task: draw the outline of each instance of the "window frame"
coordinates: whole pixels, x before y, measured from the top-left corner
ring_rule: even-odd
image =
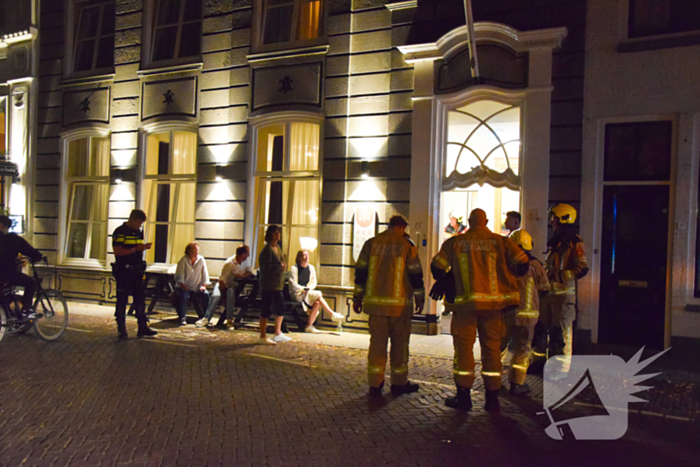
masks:
[[[264,40],[265,18],[267,10],[266,6],[267,0],[263,0],[254,2],[251,51],[255,53],[280,51],[290,49],[302,49],[315,46],[327,44],[327,40],[328,0],[321,0],[321,12],[319,16],[319,34],[317,38],[313,39],[291,40],[290,41],[265,44]],[[303,0],[294,0],[294,13],[292,16],[292,26],[294,29],[297,16],[298,8],[298,4]]]
[[[316,226],[318,237],[318,246],[312,257],[311,263],[319,272],[321,243],[320,236],[323,183],[323,151],[324,119],[322,115],[315,114],[308,112],[286,112],[284,113],[254,117],[249,120],[249,126],[251,138],[249,145],[249,166],[247,199],[255,202],[247,202],[246,213],[246,219],[251,219],[251,223],[246,221],[245,234],[246,243],[251,247],[252,263],[257,268],[259,247],[264,243],[264,237],[259,236],[260,227],[270,225],[265,222],[259,222],[258,215],[258,207],[259,197],[263,194],[261,181],[318,181],[318,198],[317,203],[319,211]],[[284,171],[257,171],[258,159],[257,155],[259,146],[258,141],[260,131],[270,126],[284,124],[287,136],[292,123],[308,123],[318,125],[319,129],[319,143],[318,166],[316,171],[289,171],[289,158],[290,138],[285,136],[284,147]],[[289,268],[294,260],[291,250],[287,262]],[[292,228],[292,224],[282,224],[283,231]],[[283,245],[289,245],[288,240],[282,237]]]
[[[79,22],[79,18],[76,19],[76,9],[80,8],[80,3],[88,3],[92,0],[69,0],[66,12],[66,19],[65,24],[69,26],[66,29],[66,58],[64,66],[66,77],[76,78],[109,74],[114,72],[115,68],[115,61],[113,56],[111,66],[99,68],[94,68],[99,46],[99,38],[104,37],[98,34],[96,40],[93,53],[93,68],[87,70],[75,71],[75,62],[78,42],[77,39],[77,29]],[[102,20],[104,13],[104,5],[109,4],[114,4],[115,8],[115,13],[114,17],[115,25],[113,35],[116,41],[116,0],[97,0],[100,7],[100,17]],[[98,26],[98,31],[101,31],[102,21]],[[113,55],[116,47],[112,47],[112,53]]]
[[[149,207],[145,205],[146,194],[144,181],[152,181],[151,189],[155,190],[158,185],[168,184],[177,186],[175,191],[178,203],[182,184],[194,184],[196,194],[197,182],[197,153],[199,144],[199,129],[197,125],[184,122],[159,122],[140,128],[139,147],[139,183],[137,199],[137,207],[144,211],[148,217],[144,230],[144,237],[147,242],[149,230],[157,225],[163,225],[163,222],[157,222],[149,216]],[[172,156],[173,147],[172,141],[174,132],[186,132],[195,134],[197,138],[194,154],[194,172],[190,174],[161,174],[151,175],[147,174],[148,137],[169,132],[170,150]],[[172,213],[176,211],[179,204],[174,204],[175,207],[171,209],[167,225],[171,227],[168,233],[169,240],[166,256],[173,259],[174,237],[177,225],[196,225],[196,212],[193,216],[192,222],[172,222]],[[177,259],[174,263],[164,262],[155,262],[149,263],[149,268],[156,268],[167,269],[175,265],[179,259],[175,254]],[[196,200],[193,211],[196,211]],[[195,241],[194,237],[189,241]],[[172,157],[169,163],[172,164]]]
[[[107,269],[108,258],[110,254],[109,249],[109,201],[111,181],[110,173],[111,167],[111,135],[109,130],[96,128],[74,130],[61,136],[61,175],[59,209],[59,237],[58,264],[68,266],[77,266],[92,269]],[[104,208],[105,214],[104,224],[105,228],[105,254],[103,259],[81,258],[68,257],[67,250],[69,238],[71,209],[73,205],[71,197],[72,193],[72,187],[77,184],[106,185],[108,190]],[[109,169],[106,176],[96,177],[68,177],[68,153],[70,143],[87,137],[89,146],[91,138],[108,139],[110,146],[110,154]]]
[[[621,42],[626,43],[631,43],[655,41],[661,39],[670,39],[691,37],[696,36],[700,36],[700,28],[687,31],[677,32],[669,32],[637,36],[631,36],[631,20],[632,18],[631,9],[635,0],[620,0],[620,32]]]
[[[202,6],[201,15],[199,19],[200,25],[200,47],[198,55],[185,57],[178,57],[170,59],[154,60],[155,35],[158,28],[155,23],[160,0],[144,0],[143,17],[144,15],[143,27],[141,63],[142,69],[164,68],[187,64],[201,63],[203,52],[203,31],[204,7]],[[195,22],[197,20],[184,21],[184,1],[181,7],[181,16],[178,22],[178,31],[176,41],[180,39],[183,25]],[[179,42],[175,42],[179,47]]]

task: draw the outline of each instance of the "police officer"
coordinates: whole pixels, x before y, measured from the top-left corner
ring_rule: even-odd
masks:
[[[520,297],[520,302],[518,307],[504,313],[503,317],[506,330],[501,349],[504,352],[512,339],[513,354],[508,377],[511,395],[524,396],[529,393],[529,388],[525,381],[530,360],[531,346],[535,326],[538,320],[540,297],[546,295],[550,287],[545,270],[541,262],[531,254],[533,247],[532,237],[525,229],[518,229],[508,237],[525,252],[529,260],[528,271],[525,275],[518,278],[518,285]]]
[[[475,379],[475,366],[473,348],[478,333],[482,355],[482,376],[486,390],[486,411],[500,412],[498,393],[501,386],[502,366],[500,356],[500,350],[503,331],[502,310],[519,304],[519,296],[516,278],[509,269],[510,264],[519,276],[527,273],[529,260],[525,253],[508,238],[493,233],[486,227],[488,220],[483,209],[474,209],[469,216],[469,230],[444,242],[439,252],[432,260],[431,269],[434,278],[439,282],[451,271],[454,277],[455,294],[451,327],[455,351],[453,375],[457,389],[457,395],[446,399],[445,404],[449,407],[466,411],[471,410],[472,404],[470,391]]]
[[[550,293],[542,299],[539,321],[536,327],[533,342],[533,360],[544,360],[548,354],[549,358],[557,357],[555,368],[563,375],[569,371],[573,342],[573,323],[576,318],[576,296],[577,280],[585,276],[589,269],[585,254],[585,246],[574,225],[577,214],[575,209],[567,204],[559,204],[550,209],[550,224],[554,230],[554,236],[547,242],[548,250],[545,262],[545,267],[550,285]]]
[[[112,240],[113,250],[117,261],[112,264],[114,277],[117,283],[117,298],[115,316],[118,328],[118,339],[128,339],[125,321],[126,308],[129,295],[133,295],[133,303],[138,323],[138,338],[156,336],[157,331],[150,329],[147,324],[147,318],[145,312],[145,293],[143,287],[143,279],[146,263],[143,259],[143,251],[151,248],[151,243],[144,244],[144,237],[141,227],[146,220],[146,216],[143,211],[136,209],[130,213],[129,220],[113,231]]]
[[[425,293],[423,282],[423,274],[416,246],[405,233],[408,224],[404,216],[396,215],[389,220],[389,229],[365,242],[356,264],[353,309],[358,313],[363,311],[369,315],[370,344],[368,354],[368,379],[370,396],[381,396],[387,359],[387,343],[391,339],[391,394],[398,395],[419,391],[419,385],[408,381],[409,342],[411,330],[414,296],[416,313],[421,313],[424,307]]]
[[[13,286],[19,286],[24,288],[24,293],[22,299],[22,310],[19,318],[21,322],[28,321],[36,318],[35,311],[31,309],[36,286],[33,278],[26,275],[19,271],[17,260],[18,255],[21,254],[30,258],[35,262],[41,260],[43,256],[39,251],[35,249],[24,239],[15,233],[10,233],[9,231],[13,224],[13,220],[3,214],[0,218],[0,282]]]

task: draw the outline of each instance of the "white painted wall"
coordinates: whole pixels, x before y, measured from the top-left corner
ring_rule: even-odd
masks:
[[[675,176],[672,194],[672,225],[669,293],[671,297],[670,308],[667,312],[666,345],[670,343],[670,336],[700,337],[700,313],[684,312],[687,303],[700,304],[700,300],[693,299],[695,232],[695,217],[697,194],[698,154],[700,150],[700,45],[637,52],[619,53],[616,47],[626,40],[626,29],[628,0],[589,0],[587,15],[584,103],[584,130],[582,176],[581,233],[588,246],[591,272],[580,284],[580,304],[579,327],[593,330],[593,341],[597,340],[599,262],[600,232],[602,184],[602,158],[605,123],[673,118],[675,125]]]

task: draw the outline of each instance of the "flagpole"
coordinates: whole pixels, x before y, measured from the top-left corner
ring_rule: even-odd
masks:
[[[471,0],[464,0],[465,16],[466,23],[468,30],[468,45],[471,58],[472,78],[479,78],[479,70],[477,56],[477,51],[475,41],[474,23],[473,18]]]

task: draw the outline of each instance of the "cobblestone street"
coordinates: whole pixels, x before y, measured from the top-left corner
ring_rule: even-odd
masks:
[[[647,415],[631,414],[628,433],[618,441],[553,441],[543,432],[549,421],[541,412],[541,400],[515,400],[502,397],[503,415],[495,416],[483,412],[483,391],[475,393],[475,410],[466,414],[445,408],[443,398],[453,394],[450,359],[431,357],[412,357],[410,377],[423,383],[420,393],[395,397],[387,393],[382,401],[370,401],[365,394],[366,351],[295,342],[274,347],[257,345],[254,331],[221,331],[174,326],[172,321],[153,322],[160,333],[156,339],[117,341],[113,320],[104,317],[72,315],[68,330],[61,342],[45,343],[33,334],[7,336],[0,344],[0,381],[3,395],[0,404],[0,466],[30,465],[301,465],[489,465],[639,465],[662,466],[696,465],[700,449],[700,425],[696,422],[669,420]],[[135,336],[135,322],[129,321],[130,336]],[[584,414],[585,406],[574,409]]]

